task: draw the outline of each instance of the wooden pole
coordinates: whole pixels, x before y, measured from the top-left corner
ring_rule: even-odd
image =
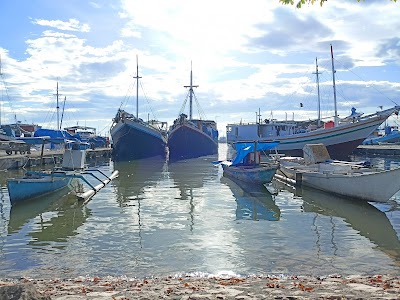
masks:
[[[41,165],[44,165],[44,157],[43,159],[44,153],[44,149],[45,141],[46,140],[42,139],[41,155]]]

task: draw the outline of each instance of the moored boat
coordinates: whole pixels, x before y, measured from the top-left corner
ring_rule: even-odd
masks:
[[[398,129],[399,128],[392,129],[392,127],[390,126],[385,126],[384,130],[384,134],[380,135],[373,135],[364,140],[362,144],[365,145],[371,145],[390,144],[399,144],[400,142],[400,133]]]
[[[21,178],[12,178],[7,181],[7,186],[9,194],[10,202],[13,204],[28,199],[33,198],[55,192],[61,189],[65,188],[71,184],[73,177],[65,177],[66,172],[60,172],[50,172],[41,174],[34,172],[26,172],[25,176]]]
[[[263,184],[271,182],[279,166],[279,164],[274,161],[261,162],[261,152],[270,150],[276,148],[279,143],[275,142],[267,143],[256,142],[254,143],[239,143],[235,144],[237,153],[235,157],[232,161],[224,161],[220,162],[223,169],[223,175],[234,178],[241,181],[253,184]]]
[[[8,178],[7,185],[10,201],[13,205],[20,202],[55,192],[67,187],[71,187],[72,182],[80,179],[90,187],[88,191],[83,191],[81,186],[77,185],[77,196],[79,200],[89,201],[96,193],[113,179],[118,176],[118,171],[114,171],[109,177],[97,169],[86,169],[85,163],[86,151],[90,145],[75,142],[70,148],[65,150],[63,157],[63,163],[61,168],[55,168],[49,171],[32,171],[26,172],[25,176],[18,178]],[[85,176],[92,176],[95,180],[101,182],[97,186],[93,185]]]
[[[167,123],[154,120],[145,121],[139,118],[139,104],[138,97],[139,79],[138,66],[137,64],[136,83],[136,116],[118,108],[118,110],[110,130],[113,148],[112,156],[114,161],[126,161],[139,159],[158,156],[165,157],[167,140],[166,141]]]
[[[400,177],[400,168],[388,170],[383,170],[372,167],[369,163],[363,162],[350,162],[334,160],[331,159],[328,152],[323,144],[309,144],[303,148],[304,158],[296,157],[284,157],[280,158],[280,167],[275,177],[293,184],[306,186],[347,197],[360,199],[368,201],[387,202],[394,194],[400,190],[400,182],[392,179]]]
[[[279,141],[280,143],[277,149],[279,153],[294,156],[301,156],[303,147],[307,144],[314,143],[323,143],[327,148],[332,158],[345,159],[379,126],[391,115],[400,111],[398,106],[366,116],[359,117],[355,122],[340,122],[336,127],[324,127],[313,130],[308,130],[304,123],[272,121],[267,123],[239,124],[227,124],[227,135],[228,143],[234,143],[238,141],[250,141],[254,140],[266,142],[271,141]],[[276,134],[279,127],[279,135]]]
[[[192,103],[194,95],[193,88],[198,86],[193,86],[193,82],[192,69],[190,75],[190,85],[185,87],[189,88],[189,94],[188,92],[190,102],[189,105],[190,112],[189,117],[185,113],[180,113],[178,117],[168,131],[168,140],[169,160],[175,160],[186,159],[215,154],[218,153],[218,131],[216,122],[212,120],[198,119],[192,119]],[[186,104],[187,97],[185,101]]]

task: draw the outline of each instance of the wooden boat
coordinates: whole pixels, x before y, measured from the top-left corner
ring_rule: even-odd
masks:
[[[256,122],[248,123],[243,122],[228,124],[226,128],[227,143],[231,144],[242,141],[258,141],[262,142],[279,141],[280,143],[277,148],[278,152],[288,155],[295,156],[301,156],[303,147],[307,144],[323,143],[327,148],[332,158],[339,159],[345,159],[392,114],[398,114],[400,106],[395,106],[389,109],[366,115],[358,113],[354,107],[350,115],[342,119],[338,117],[336,96],[335,77],[335,71],[333,62],[333,51],[331,46],[334,98],[335,114],[333,119],[324,123],[321,119],[321,112],[318,108],[318,116],[315,120],[307,121],[280,121],[273,119],[266,119],[262,121],[260,112]],[[318,74],[318,64],[316,67],[316,74]]]
[[[280,168],[276,175],[277,178],[294,184],[307,186],[328,192],[348,197],[369,201],[386,202],[400,189],[400,182],[392,179],[400,177],[400,168],[389,170],[383,170],[372,167],[366,162],[351,162],[332,160],[326,148],[323,144],[309,144],[303,148],[304,158],[294,157],[284,157],[280,158]]]
[[[45,174],[41,175],[41,173],[35,172],[26,172],[25,176],[21,178],[15,179],[8,179],[7,184],[8,190],[11,203],[14,203],[22,201],[26,199],[33,198],[57,191],[66,187],[71,184],[73,178],[64,176],[67,173],[63,171],[52,171]]]
[[[220,162],[223,169],[223,175],[237,179],[241,181],[256,184],[263,184],[271,182],[279,166],[279,164],[273,161],[261,162],[261,151],[267,151],[276,147],[280,143],[276,142],[266,143],[256,142],[254,143],[236,143],[235,145],[237,153],[235,158],[231,161],[224,161]]]
[[[10,201],[13,204],[29,199],[34,198],[55,192],[68,186],[75,180],[80,179],[91,188],[87,191],[80,191],[77,195],[78,199],[87,201],[109,182],[113,179],[118,176],[118,171],[114,171],[109,177],[98,169],[86,169],[85,164],[86,150],[90,144],[73,143],[72,147],[64,151],[62,168],[55,168],[50,171],[34,171],[26,172],[25,176],[21,178],[11,178],[7,180],[7,184]],[[91,180],[85,177],[90,176],[101,183],[97,185],[93,185]],[[100,179],[102,175],[104,178]]]
[[[190,85],[185,87],[189,88],[188,97],[189,95],[189,117],[185,114],[181,112],[168,131],[168,139],[169,159],[173,161],[210,155],[218,153],[218,132],[216,122],[212,120],[200,119],[194,119],[192,116],[192,103],[194,95],[193,87],[198,87],[193,85],[192,69],[190,75]],[[185,107],[187,97],[186,99],[183,108]]]
[[[139,118],[139,103],[138,98],[139,78],[141,78],[138,73],[138,66],[137,64],[136,85],[136,115],[131,114],[119,108],[116,115],[113,119],[113,123],[110,130],[113,146],[112,156],[114,161],[128,161],[158,156],[165,157],[167,140],[166,136],[167,128],[167,123],[154,120],[145,121]]]

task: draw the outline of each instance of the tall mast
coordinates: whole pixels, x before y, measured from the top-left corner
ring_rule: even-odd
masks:
[[[135,77],[132,77],[136,79],[136,118],[138,118],[139,104],[137,103],[139,103],[138,99],[139,87],[139,79],[143,77],[139,77],[138,68],[138,56],[136,55],[137,66],[136,75]]]
[[[58,80],[57,82],[56,98],[56,102],[57,116],[57,130],[60,130],[59,117],[59,95],[58,84]]]
[[[334,66],[333,52],[333,48],[331,43],[331,54],[332,68],[333,82],[334,100],[334,108],[335,112],[334,119],[334,125],[337,126],[338,124],[337,104],[336,95],[335,77],[335,73],[336,73]]]
[[[60,125],[60,130],[61,130],[63,119],[65,108],[66,97],[65,95],[64,99],[62,112],[61,116]]]
[[[198,85],[194,86],[193,85],[192,67],[192,61],[191,63],[190,80],[190,84],[189,86],[185,86],[183,87],[189,88],[189,93],[190,105],[189,118],[191,121],[192,117],[192,107],[193,93],[193,87],[198,87]]]
[[[320,100],[320,96],[319,79],[319,74],[322,74],[318,72],[318,66],[317,57],[316,59],[316,72],[313,74],[316,74],[317,91],[318,97],[318,116],[317,123],[318,127],[320,126],[321,118]]]

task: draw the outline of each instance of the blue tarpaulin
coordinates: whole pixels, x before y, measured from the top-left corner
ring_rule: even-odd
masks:
[[[237,152],[236,156],[232,162],[232,166],[242,163],[244,158],[250,153],[254,153],[254,147],[256,144],[256,151],[265,151],[270,150],[277,147],[279,145],[279,141],[275,142],[239,142],[234,144],[235,148]]]

